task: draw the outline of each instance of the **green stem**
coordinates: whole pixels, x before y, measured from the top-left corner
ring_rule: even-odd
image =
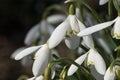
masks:
[[[114,6],[118,13],[120,12],[120,8],[117,0],[113,0],[113,2]]]
[[[56,4],[53,5],[48,7],[44,12],[42,16],[42,19],[46,19],[46,18],[50,12],[52,10],[56,10],[64,12],[66,14],[68,14],[65,9],[65,8],[60,5]]]

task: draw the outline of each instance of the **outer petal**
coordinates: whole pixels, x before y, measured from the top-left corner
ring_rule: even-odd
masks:
[[[73,64],[72,64],[69,69],[67,75],[69,76],[73,74],[77,71],[78,67]],[[85,53],[85,54],[76,59],[75,62],[79,64],[80,65],[81,65],[87,56],[88,53]]]
[[[118,17],[118,19],[115,23],[114,28],[113,26],[113,31],[112,32],[113,38],[120,39],[120,17]]]
[[[79,8],[76,8],[76,15],[78,19],[80,16],[80,12]]]
[[[87,46],[87,47],[91,48],[95,47],[94,46],[93,40],[91,35],[87,35],[89,36],[83,36],[83,40],[84,42]]]
[[[80,31],[86,28],[84,24],[77,19],[77,20],[79,27]]]
[[[16,55],[26,48],[27,47],[23,47],[19,48],[12,53],[11,58],[14,59]]]
[[[78,36],[82,37],[83,36],[89,35],[93,33],[101,30],[107,27],[108,27],[114,23],[118,18],[117,18],[114,20],[110,21],[98,24],[91,27],[85,29],[79,32],[81,33],[78,33]]]
[[[78,23],[77,18],[75,15],[69,15],[68,17],[70,22],[69,22],[71,27],[73,31],[76,30],[74,31],[79,32],[80,31]]]
[[[50,54],[49,53],[50,51],[47,45],[46,44],[41,47],[43,48],[40,48],[37,52],[35,56],[35,60],[33,64],[32,70],[35,77],[41,75],[42,75],[42,74],[44,71],[48,63]]]
[[[40,27],[40,23],[37,24],[30,29],[27,34],[25,38],[24,43],[27,45],[32,45],[30,44],[34,43],[34,41],[38,39],[40,36],[40,31],[39,33]]]
[[[33,78],[29,78],[26,80],[35,80],[35,77],[31,77]]]
[[[94,49],[90,49],[89,55],[88,56],[88,60],[87,64],[89,65],[90,64],[94,64],[95,68],[97,71],[99,73],[103,75],[105,74],[106,69],[106,65],[101,55]]]
[[[30,47],[26,49],[25,49],[15,56],[15,60],[19,60],[28,55],[34,52],[40,48],[42,46],[32,46],[34,47]]]
[[[110,67],[109,67],[106,72],[104,76],[104,80],[115,80],[115,73],[113,68],[113,71],[110,71]]]
[[[58,26],[53,32],[49,40],[49,44],[48,44],[50,49],[54,48],[55,47],[62,41],[66,34],[66,32],[69,26],[68,21],[69,20],[66,20]]]
[[[49,16],[47,19],[48,23],[53,24],[59,23],[65,20],[66,16],[62,14],[56,14]]]
[[[73,34],[71,36],[65,39],[65,42],[68,48],[72,49],[76,49],[79,45],[80,41],[80,38],[77,36]]]
[[[38,77],[34,80],[44,80],[43,76],[42,75]]]
[[[99,5],[103,5],[109,1],[107,0],[100,0],[99,3]]]

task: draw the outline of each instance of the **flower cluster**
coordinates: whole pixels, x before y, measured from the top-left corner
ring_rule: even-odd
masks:
[[[120,55],[120,50],[118,47],[116,52],[114,49],[119,45],[120,41],[118,41],[120,38],[120,15],[119,0],[113,0],[115,1],[109,0],[99,0],[99,5],[102,5],[108,2],[109,7],[109,14],[113,14],[111,12],[112,9],[110,7],[112,3],[118,14],[118,15],[119,16],[114,19],[112,21],[110,16],[110,20],[110,21],[105,22],[101,18],[94,9],[93,9],[84,1],[70,0],[65,1],[65,3],[70,5],[69,6],[69,11],[67,15],[61,14],[55,14],[51,16],[46,15],[46,14],[42,17],[46,17],[40,21],[37,25],[33,26],[33,28],[29,30],[28,34],[27,34],[24,42],[28,47],[23,48],[13,53],[12,58],[15,58],[15,60],[19,60],[22,59],[27,58],[24,63],[25,65],[29,61],[28,57],[34,58],[31,63],[33,63],[32,66],[33,77],[28,79],[29,80],[46,80],[51,79],[55,80],[60,79],[65,80],[65,79],[69,80],[69,78],[76,78],[72,80],[99,80],[99,77],[95,76],[95,73],[92,73],[92,69],[94,66],[94,71],[97,71],[98,75],[102,75],[102,79],[105,80],[111,80],[120,79],[120,59],[119,61]],[[58,56],[59,51],[57,48],[63,40],[70,51],[76,53],[75,56],[77,56],[74,61],[71,59],[60,57],[59,54]],[[90,12],[85,8],[87,8],[92,12]],[[58,52],[54,52],[54,50],[58,50]],[[57,28],[53,26],[58,25]],[[46,10],[48,10],[53,9],[50,7],[51,8]],[[113,28],[109,27],[113,25]],[[115,55],[114,57],[113,53],[114,51]],[[109,17],[107,14],[106,17]],[[84,9],[83,11],[80,9]],[[58,69],[60,70],[55,70]]]

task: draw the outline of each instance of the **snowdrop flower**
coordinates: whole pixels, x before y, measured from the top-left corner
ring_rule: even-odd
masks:
[[[46,19],[48,23],[53,24],[59,23],[65,20],[66,16],[67,15],[59,14],[53,14],[55,15],[51,15],[46,18],[48,19]]]
[[[45,44],[41,46],[36,46],[30,47],[22,51],[14,57],[16,58],[14,59],[19,60],[24,57],[35,52],[36,51],[37,51],[35,55],[35,59],[33,65],[32,70],[34,77],[36,77],[43,74],[44,71],[50,59],[50,49],[49,49],[47,44]]]
[[[97,72],[103,75],[104,75],[104,74],[106,70],[106,66],[103,58],[102,57],[94,47],[93,41],[91,36],[90,35],[88,36],[84,36],[83,39],[86,45],[87,46],[89,46],[87,47],[91,49],[86,53],[76,59],[75,62],[79,64],[80,66],[86,59],[87,61],[87,65],[88,67],[92,65],[94,65],[95,68]],[[69,69],[68,72],[67,76],[68,75],[69,76],[73,74],[77,71],[78,67],[73,64],[72,64]]]
[[[24,43],[27,45],[32,45],[35,41],[39,39],[41,35],[42,36],[44,33],[45,38],[47,35],[51,35],[52,31],[53,33],[54,27],[53,26],[49,24],[46,20],[43,20],[37,24],[30,29],[27,34],[25,38]],[[47,37],[47,39],[45,41],[49,38]],[[46,36],[45,36],[45,35],[46,35]]]
[[[85,36],[93,33],[101,30],[110,26],[114,23],[115,23],[111,32],[111,33],[113,37],[113,38],[120,39],[120,27],[119,29],[120,21],[120,17],[118,16],[117,18],[111,21],[106,22],[99,24],[93,26],[85,29],[78,33],[78,36],[82,37],[80,36]]]
[[[115,75],[119,73],[117,72],[120,71],[120,66],[116,65],[114,66],[112,67],[114,68],[109,67],[106,72],[104,76],[104,80],[115,80],[117,76]],[[119,75],[118,74],[118,76],[119,76]]]
[[[94,65],[97,72],[103,75],[104,75],[104,74],[106,70],[106,66],[104,61],[100,54],[94,49],[93,48],[91,49],[86,53],[81,56],[74,61],[80,65],[85,61],[86,58],[87,62],[87,66],[89,66]],[[69,69],[68,72],[68,76],[69,76],[73,74],[77,71],[78,67],[72,64]],[[100,65],[99,66],[99,64],[100,64]]]
[[[50,37],[48,43],[49,41],[49,47],[50,49],[56,47],[65,37],[65,42],[68,47],[68,48],[73,49],[77,48],[78,47],[80,42],[80,38],[75,35],[79,32],[81,31],[79,30],[83,29],[81,28],[85,26],[78,20],[78,19],[75,14],[69,14],[66,20],[59,25],[57,27],[53,32],[51,36]]]

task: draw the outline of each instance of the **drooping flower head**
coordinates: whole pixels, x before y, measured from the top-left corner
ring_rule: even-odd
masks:
[[[19,60],[26,56],[30,54],[32,54],[36,52],[35,57],[35,59],[33,63],[32,70],[34,77],[39,77],[37,76],[42,75],[47,65],[50,60],[51,56],[50,55],[50,49],[49,49],[47,44],[45,44],[41,46],[36,46],[30,47],[25,49],[15,56],[15,59],[18,60]]]
[[[65,37],[65,42],[68,47],[68,48],[73,49],[77,48],[78,47],[80,42],[80,38],[75,35],[79,32],[80,32],[81,29],[85,27],[78,19],[75,14],[75,11],[73,10],[75,10],[73,5],[70,5],[69,14],[66,20],[56,27],[56,29],[55,29],[50,37],[48,43],[49,41],[49,48],[53,48],[56,47]]]

